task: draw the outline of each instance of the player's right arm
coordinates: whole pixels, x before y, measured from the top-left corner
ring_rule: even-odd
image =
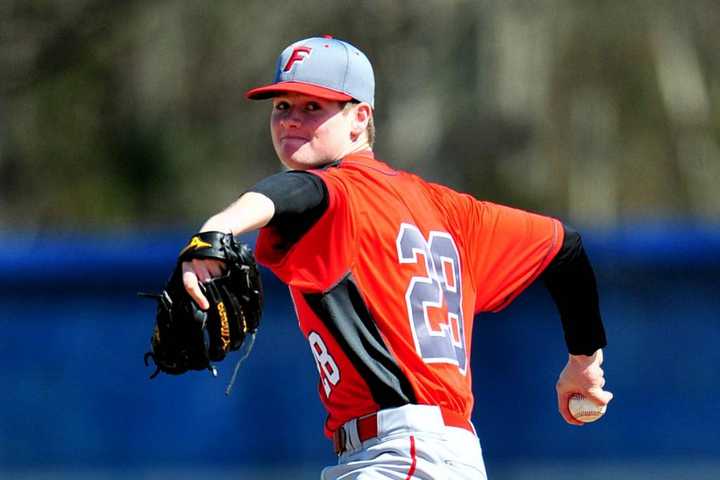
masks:
[[[583,246],[581,236],[573,229],[564,225],[564,239],[562,247],[543,274],[544,283],[553,298],[560,314],[569,354],[567,364],[560,374],[556,387],[559,412],[566,422],[575,425],[583,425],[570,414],[568,403],[571,396],[578,393],[600,405],[607,405],[614,395],[603,389],[605,382],[604,373],[601,367],[603,360],[603,348],[607,343],[600,310],[595,274]]]
[[[282,236],[292,243],[304,234],[324,212],[327,207],[327,189],[319,177],[310,173],[291,171],[274,175],[259,182],[245,193],[240,198],[225,209],[209,218],[201,227],[200,232],[217,231],[239,235],[259,229],[269,225],[276,227]],[[183,262],[183,280],[185,288],[201,309],[207,309],[209,305],[199,285],[222,274],[223,263],[216,260],[195,260],[190,262]]]
[[[572,229],[551,218],[485,202],[480,202],[469,196],[460,196],[455,210],[449,210],[450,215],[462,229],[458,236],[469,243],[470,248],[466,249],[473,279],[478,288],[477,311],[497,311],[503,308],[533,281],[541,275],[559,311],[569,355],[567,364],[560,375],[556,386],[559,412],[565,421],[574,425],[582,424],[571,416],[567,402],[572,394],[578,393],[601,405],[606,405],[612,398],[612,394],[603,389],[605,382],[603,371],[601,367],[606,338],[601,317],[595,276],[591,265],[583,247],[580,235]]]

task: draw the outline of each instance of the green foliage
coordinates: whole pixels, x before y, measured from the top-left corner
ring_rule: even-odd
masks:
[[[566,0],[477,2],[469,0],[331,2],[221,1],[210,2],[77,0],[61,2],[2,2],[0,14],[0,226],[29,229],[133,229],[156,225],[198,224],[258,180],[280,169],[269,140],[267,104],[243,99],[246,88],[270,81],[275,57],[287,43],[310,35],[330,33],[359,45],[374,62],[377,80],[377,155],[391,163],[483,198],[556,215],[574,223],[610,226],[640,217],[690,216],[707,221],[720,221],[720,98],[720,63],[716,54],[720,5],[710,0],[643,2],[578,2]]]

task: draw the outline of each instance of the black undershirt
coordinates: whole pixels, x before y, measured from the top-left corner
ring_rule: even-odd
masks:
[[[582,243],[579,233],[567,225],[563,225],[565,233],[562,247],[541,276],[557,307],[559,312],[569,353],[576,355],[590,355],[600,348],[605,347],[607,343],[600,312],[595,275]]]
[[[584,249],[580,235],[573,228],[563,225],[565,232],[563,245],[541,276],[557,307],[559,312],[569,353],[574,354],[590,355],[607,344],[599,308],[597,288],[594,272]],[[268,225],[276,231],[288,247],[300,239],[324,213],[328,206],[328,193],[327,188],[319,176],[301,171],[287,171],[266,178],[247,191],[262,193],[272,200],[275,208],[275,214]]]
[[[328,192],[325,183],[316,175],[301,171],[289,171],[273,175],[262,180],[248,191],[260,193],[271,199],[275,208],[275,214],[267,225],[274,229],[284,241],[284,245],[289,246],[298,241],[315,223],[323,214],[328,206]]]

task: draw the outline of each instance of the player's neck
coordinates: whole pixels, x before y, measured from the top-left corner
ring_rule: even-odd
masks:
[[[348,156],[351,155],[363,152],[368,152],[372,153],[372,148],[367,140],[363,140],[361,141],[357,141],[350,145],[348,149],[340,156],[339,160]]]

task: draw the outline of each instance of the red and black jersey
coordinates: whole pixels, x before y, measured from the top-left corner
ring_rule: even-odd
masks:
[[[500,311],[544,271],[563,243],[563,226],[555,219],[482,201],[393,168],[374,159],[371,152],[352,155],[325,169],[310,171],[322,179],[327,190],[328,205],[321,217],[296,241],[289,246],[273,228],[262,228],[257,243],[256,258],[289,286],[302,332],[308,340],[320,375],[319,394],[329,414],[325,429],[328,435],[348,420],[382,409],[411,403],[436,405],[470,419],[473,403],[469,357],[474,314],[484,311]]]

